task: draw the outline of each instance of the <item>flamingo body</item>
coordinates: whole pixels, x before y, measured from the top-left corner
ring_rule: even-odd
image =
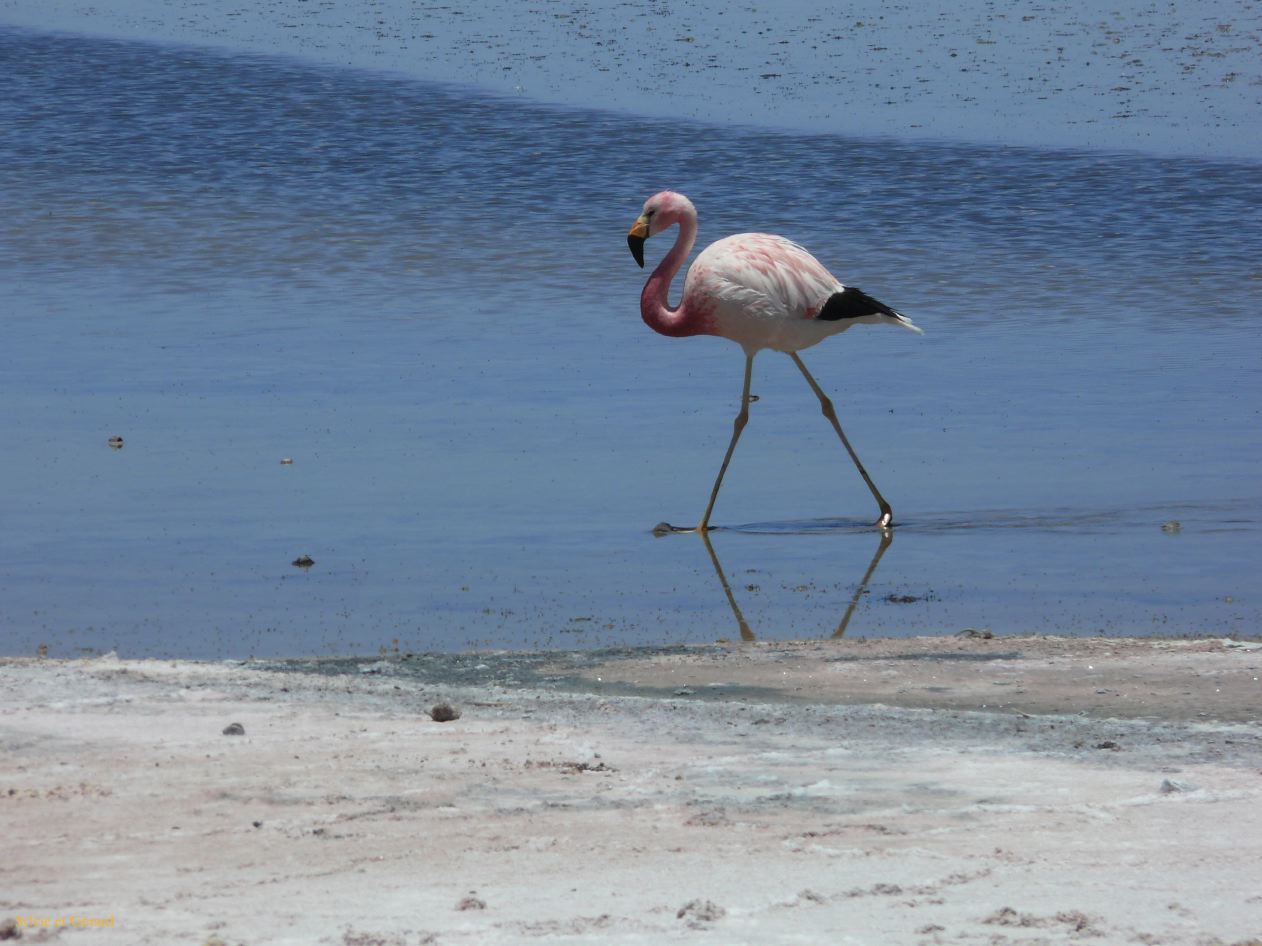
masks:
[[[893,321],[914,328],[909,321],[900,316],[894,320],[875,311],[846,318],[821,319],[830,299],[848,289],[803,247],[781,236],[762,233],[744,233],[723,238],[707,247],[690,267],[684,283],[684,304],[708,311],[711,333],[736,341],[748,351],[766,349],[788,353],[806,349],[860,321]]]
[[[770,349],[790,355],[805,377],[881,508],[880,527],[892,524],[891,509],[877,490],[842,431],[832,405],[796,354],[859,322],[893,324],[923,335],[912,320],[854,287],[846,287],[803,247],[781,236],[757,232],[736,234],[716,241],[698,255],[686,275],[680,304],[672,307],[668,300],[670,285],[696,240],[697,216],[694,204],[681,194],[665,190],[648,199],[627,240],[637,262],[643,267],[643,241],[677,224],[680,231],[673,246],[647,280],[641,295],[641,316],[648,325],[661,334],[677,337],[705,334],[729,338],[742,346],[747,358],[741,409],[729,447],[699,529],[704,533],[725,472],[748,416],[752,359],[759,350]]]
[[[663,334],[675,336],[705,334],[721,336],[740,343],[747,353],[770,349],[787,353],[804,350],[858,322],[887,322],[920,333],[910,320],[853,287],[846,287],[803,247],[781,236],[757,232],[737,234],[716,241],[699,254],[686,274],[681,304],[673,308],[666,303],[669,286],[696,238],[696,210],[684,195],[666,191],[647,200],[642,218],[648,226],[642,240],[677,223],[681,228],[677,242],[647,281],[640,303],[645,322]]]

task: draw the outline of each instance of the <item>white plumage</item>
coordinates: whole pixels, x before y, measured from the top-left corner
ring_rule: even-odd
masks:
[[[858,322],[890,322],[920,333],[920,329],[903,316],[892,317],[878,312],[844,319],[824,320],[817,317],[832,296],[844,292],[846,287],[803,247],[781,236],[762,233],[742,233],[713,242],[692,263],[685,279],[684,298],[711,299],[716,333],[741,344],[748,352],[767,348],[787,353],[804,350]]]

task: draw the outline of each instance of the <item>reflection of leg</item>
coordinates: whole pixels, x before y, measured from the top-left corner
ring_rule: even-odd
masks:
[[[876,525],[881,528],[892,526],[892,509],[880,493],[844,433],[836,415],[832,402],[821,389],[800,358],[795,352],[789,352],[790,356],[802,373],[820,402],[822,413],[829,420],[878,504],[881,513]]]
[[[848,625],[857,606],[884,553],[892,542],[893,534],[890,530],[884,528],[881,532],[881,540],[868,568],[861,580],[840,623],[832,636],[835,639],[843,637]]]
[[[703,517],[696,530],[705,534],[708,528],[709,519],[720,489],[722,481],[733,454],[740,435],[748,420],[748,408],[750,400],[753,355],[747,353],[740,410],[734,422],[733,434],[720,470],[715,482]]]
[[[742,640],[749,641],[755,640],[755,636],[749,627],[735,599],[725,574],[722,568],[707,532],[703,530],[701,535],[732,611],[737,621]]]

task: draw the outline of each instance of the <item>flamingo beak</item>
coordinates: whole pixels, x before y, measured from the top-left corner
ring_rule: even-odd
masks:
[[[627,242],[634,259],[642,269],[644,265],[644,258],[643,251],[644,243],[649,234],[647,217],[641,215],[628,233]]]

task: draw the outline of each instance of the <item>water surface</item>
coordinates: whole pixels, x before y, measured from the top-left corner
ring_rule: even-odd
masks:
[[[1262,26],[1257,0],[1157,4],[1146,0],[1050,0],[1013,7],[988,0],[954,0],[950,5],[909,0],[777,0],[772,4],[733,4],[723,0],[640,3],[611,0],[523,4],[517,0],[451,0],[430,4],[406,0],[275,0],[261,5],[231,0],[123,0],[92,6],[69,0],[4,0],[0,22],[140,40],[204,45],[268,55],[289,54],[339,67],[352,66],[487,89],[520,100],[619,110],[631,114],[869,137],[965,141],[1255,159],[1262,153]],[[639,145],[656,149],[652,133]]]
[[[696,535],[652,537],[653,523],[698,519],[737,411],[742,356],[725,340],[659,338],[637,318],[642,273],[628,256],[624,235],[646,195],[669,185],[690,195],[701,211],[701,242],[749,228],[781,232],[805,244],[842,278],[910,314],[927,335],[862,326],[805,354],[901,523],[848,620],[847,635],[951,633],[965,627],[1057,633],[1255,633],[1258,625],[1259,433],[1262,174],[1257,163],[778,134],[507,101],[454,87],[283,60],[7,30],[1,33],[0,161],[6,169],[0,248],[3,295],[0,613],[4,651],[248,656],[502,647],[579,647],[710,640],[740,633],[714,562]],[[767,352],[755,364],[757,402],[716,511],[715,556],[752,633],[765,638],[833,635],[880,545],[872,502],[789,360]],[[669,246],[650,241],[650,266]]]

